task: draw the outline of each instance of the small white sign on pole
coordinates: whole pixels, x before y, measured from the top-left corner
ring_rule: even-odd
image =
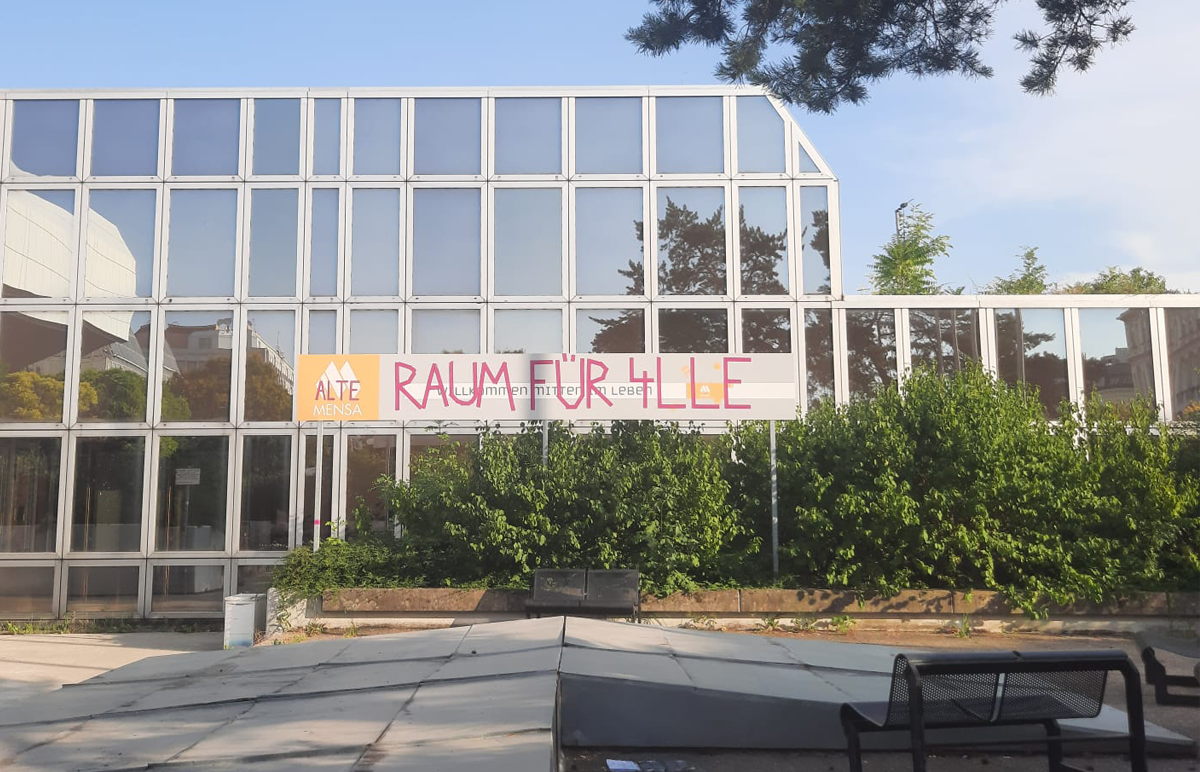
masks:
[[[201,472],[200,468],[178,468],[175,472],[175,484],[178,486],[192,486],[200,484]]]

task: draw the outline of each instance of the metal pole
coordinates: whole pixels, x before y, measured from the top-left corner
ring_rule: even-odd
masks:
[[[772,556],[773,576],[777,578],[779,573],[778,507],[777,472],[776,439],[776,427],[775,420],[769,421],[770,449],[771,512],[772,536]]]
[[[317,432],[316,436],[314,502],[313,529],[314,529],[313,546],[314,551],[319,550],[321,533],[321,523],[323,475],[323,462],[324,458],[323,447],[323,422],[318,420]]]
[[[549,421],[541,421],[542,439],[542,463],[543,467],[548,466],[548,451],[549,429]]]

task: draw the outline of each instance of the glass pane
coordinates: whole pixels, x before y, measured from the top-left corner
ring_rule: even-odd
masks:
[[[829,294],[831,290],[829,213],[828,208],[828,189],[823,186],[800,186],[800,217],[799,226],[801,230],[803,293],[808,294]]]
[[[353,175],[398,175],[402,173],[402,99],[354,99],[354,136]]]
[[[897,374],[895,318],[893,309],[846,310],[846,323],[849,390],[851,398],[869,397],[877,388],[895,383]]]
[[[272,585],[272,580],[274,565],[243,564],[238,566],[236,577],[237,583],[236,592],[242,593],[265,594]]]
[[[496,188],[495,193],[494,293],[498,295],[562,295],[562,189]]]
[[[562,170],[561,155],[562,141],[561,120],[561,98],[500,98],[495,101],[495,174],[559,174]]]
[[[727,313],[725,309],[663,309],[659,311],[658,340],[660,353],[723,353],[729,351]]]
[[[253,175],[298,175],[300,171],[299,163],[300,151],[300,130],[301,120],[299,99],[254,99]]]
[[[88,199],[85,252],[85,296],[90,297],[150,297],[153,289],[153,264],[156,241],[157,190],[109,190],[91,189]]]
[[[804,311],[805,323],[805,356],[807,376],[808,405],[812,407],[834,398],[834,372],[832,314],[831,309],[807,308]]]
[[[188,99],[174,101],[174,125],[171,173],[176,176],[226,176],[239,174],[240,114],[240,101],[236,99]]]
[[[350,315],[350,354],[369,353],[389,354],[398,352],[398,315],[396,310],[351,310]]]
[[[428,455],[431,450],[441,447],[452,447],[459,459],[465,462],[470,448],[478,444],[480,436],[473,434],[421,434],[411,433],[410,440],[409,467],[410,471],[418,467],[422,459]]]
[[[723,110],[721,97],[659,97],[656,101],[657,138],[656,143],[656,169],[658,174],[704,173],[724,173]]]
[[[785,155],[784,122],[782,117],[766,97],[762,96],[737,97],[738,171],[750,173],[785,173]]]
[[[429,353],[461,353],[474,354],[480,352],[480,312],[475,309],[423,309],[412,311],[412,353],[424,354]]]
[[[167,312],[163,361],[160,365],[163,380],[162,417],[163,421],[228,421],[232,350],[233,344],[232,311],[210,311]]]
[[[0,552],[55,552],[60,463],[60,439],[45,437],[23,438],[0,438]],[[4,585],[0,582],[0,593],[4,593]]]
[[[76,565],[67,567],[67,592],[66,609],[68,613],[99,614],[121,614],[137,612],[140,581],[140,567],[136,565],[128,566],[92,566]]]
[[[93,103],[91,165],[90,173],[94,176],[154,176],[158,175],[160,100],[97,100]]]
[[[959,371],[970,362],[980,362],[978,311],[971,309],[910,309],[909,314],[910,338],[910,353],[913,368],[924,366],[930,367],[940,374],[945,374]]]
[[[1026,384],[1036,388],[1047,415],[1052,417],[1058,415],[1058,406],[1068,395],[1068,383],[1064,317],[1062,309],[996,309],[995,314],[998,372],[1000,377],[1011,385]]]
[[[16,176],[76,176],[79,126],[79,102],[72,100],[18,100],[13,102],[13,119],[11,143],[11,175]]]
[[[227,508],[227,469],[229,437],[220,436],[161,436],[159,440],[159,460],[156,549],[172,551],[224,551]]]
[[[55,570],[53,566],[34,566],[6,567],[0,566],[0,615],[16,616],[50,614],[54,613],[54,594]],[[0,537],[1,545],[4,537]]]
[[[781,187],[740,187],[739,192],[739,240],[741,293],[747,295],[786,295],[789,290],[787,203],[786,189]]]
[[[360,533],[387,532],[389,528],[386,505],[374,485],[381,475],[395,476],[396,438],[392,435],[352,435],[347,438],[346,488],[345,510],[347,514],[346,529],[347,539]]]
[[[242,461],[241,520],[240,548],[244,550],[287,550],[289,541],[291,437],[287,435],[245,436]]]
[[[389,188],[359,188],[352,191],[351,264],[351,295],[398,296],[400,287],[400,190]]]
[[[80,339],[81,353],[78,403],[79,421],[143,422],[147,420],[147,392],[151,338],[151,311],[84,311]]]
[[[559,353],[563,350],[562,333],[562,312],[557,309],[523,309],[519,310],[496,310],[494,316],[493,351],[497,353]]]
[[[294,333],[295,316],[293,310],[273,311],[255,310],[247,314],[245,376],[245,419],[249,421],[291,421],[293,416],[293,399],[295,378]]]
[[[575,242],[576,293],[594,295],[644,295],[643,244],[643,188],[577,188],[575,192]]]
[[[28,312],[0,311],[0,420],[7,422],[61,422],[63,418],[64,378],[68,317],[66,312]]]
[[[480,217],[480,190],[475,188],[413,189],[413,295],[480,295],[481,230]]]
[[[205,297],[227,297],[234,295],[234,274],[237,246],[237,191],[228,189],[177,189],[171,192],[167,268],[167,294],[171,296]]]
[[[726,293],[726,251],[724,207],[724,190],[720,188],[659,188],[657,232],[658,258],[658,293],[662,295],[720,295]]]
[[[819,173],[820,170],[811,157],[804,148],[802,144],[798,146],[800,162],[800,167],[799,171],[802,173]]]
[[[170,612],[203,613],[219,612],[223,609],[225,567],[221,565],[205,565],[197,566],[162,565],[153,567],[151,612]]]
[[[332,354],[337,353],[337,310],[313,310],[309,312],[308,322],[307,354]]]
[[[7,197],[4,242],[2,296],[19,298],[38,297],[67,297],[71,295],[71,280],[77,236],[75,229],[75,193],[70,190],[10,190]]]
[[[645,311],[641,309],[576,309],[576,350],[581,353],[645,353]]]
[[[436,174],[477,175],[481,173],[481,102],[477,99],[422,98],[416,100],[414,175]]]
[[[316,471],[316,459],[317,437],[307,434],[305,442],[304,501],[303,509],[302,538],[303,544],[312,544],[313,536]],[[327,434],[322,437],[322,476],[321,513],[320,517],[321,527],[321,539],[327,539],[331,534],[330,526],[332,519],[333,484],[333,437]]]
[[[313,164],[312,175],[338,175],[342,172],[340,166],[341,154],[341,99],[316,99],[314,106],[314,135]]]
[[[642,100],[638,98],[607,98],[578,98],[575,102],[575,172],[582,174],[638,174],[643,172],[642,131]]]
[[[296,268],[298,260],[298,219],[299,189],[254,189],[251,193],[251,208],[249,270],[249,294],[253,296],[268,296],[291,297],[296,295]]]
[[[743,309],[742,314],[742,350],[747,353],[791,353],[791,312],[787,309]]]
[[[1171,308],[1165,310],[1166,332],[1169,372],[1169,389],[1172,396],[1173,420],[1200,421],[1200,308]]]
[[[79,437],[76,441],[74,484],[74,499],[71,533],[71,550],[102,552],[140,552],[141,544],[145,440],[141,437]]]
[[[311,193],[312,199],[310,257],[310,278],[309,295],[331,297],[337,295],[338,266],[340,237],[339,190],[335,188],[312,188]]]
[[[1079,310],[1080,340],[1083,358],[1084,389],[1086,394],[1096,393],[1107,402],[1124,402],[1141,395],[1152,401],[1155,397],[1153,377],[1154,367],[1150,337],[1149,309],[1144,308],[1087,308]]]

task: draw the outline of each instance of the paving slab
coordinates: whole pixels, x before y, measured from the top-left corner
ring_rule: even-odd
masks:
[[[434,658],[448,658],[454,654],[471,628],[464,626],[424,631],[392,634],[356,639],[354,645],[348,646],[328,661],[338,664]]]
[[[418,683],[428,678],[442,666],[442,660],[413,660],[393,662],[378,662],[350,665],[328,665],[311,670],[290,684],[280,689],[279,693],[295,695],[324,693],[339,690],[353,690],[379,688]]]
[[[482,772],[554,772],[558,769],[553,740],[550,731],[537,731],[498,737],[467,738],[412,747],[381,748],[367,755],[353,772]]]
[[[571,647],[563,649],[560,673],[618,680],[641,681],[690,687],[691,683],[688,675],[675,658],[656,654]]]
[[[794,665],[800,662],[787,648],[777,645],[771,637],[682,630],[665,630],[665,636],[675,654],[682,657],[699,657],[726,660],[737,660],[753,662],[768,662]]]
[[[664,627],[609,622],[593,619],[568,617],[565,624],[564,641],[566,645],[615,650],[670,654],[671,650]]]
[[[443,664],[430,676],[430,680],[441,680],[471,678],[484,678],[519,673],[542,672],[554,672],[558,671],[561,648],[553,647],[545,647],[536,649],[455,657]]]
[[[549,731],[554,727],[557,675],[552,673],[490,680],[485,689],[473,682],[433,683],[422,685],[388,728],[375,747],[398,752],[407,746],[450,740],[500,736],[523,732]]]
[[[565,617],[548,617],[540,619],[517,620],[484,624],[472,625],[462,640],[457,651],[458,654],[488,654],[517,651],[532,648],[557,646],[561,644],[565,622]]]

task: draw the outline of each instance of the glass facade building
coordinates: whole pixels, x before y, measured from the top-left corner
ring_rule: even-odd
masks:
[[[319,448],[315,426],[295,423],[292,395],[299,353],[576,352],[789,352],[795,357],[803,404],[860,397],[922,364],[947,372],[978,361],[1008,381],[1036,384],[1048,406],[1096,391],[1108,400],[1150,394],[1173,418],[1200,412],[1200,300],[1195,296],[845,296],[842,291],[838,180],[786,110],[753,88],[622,88],[57,92],[0,94],[0,616],[219,614],[223,594],[262,589],[270,565],[295,546],[311,540],[317,464],[322,466],[322,519],[341,531],[359,503],[383,519],[370,485],[380,473],[405,474],[410,460],[438,441],[428,425],[330,425]]]

